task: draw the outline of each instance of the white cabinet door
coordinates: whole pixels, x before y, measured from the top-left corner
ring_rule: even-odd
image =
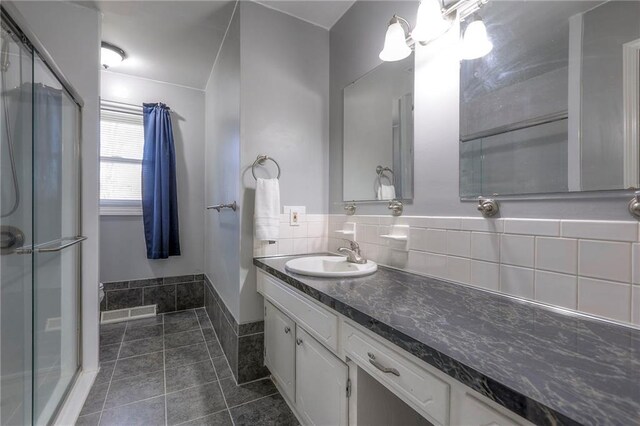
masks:
[[[296,335],[296,407],[305,425],[348,425],[348,400],[346,391],[348,376],[348,369],[346,365],[301,328],[297,326]]]
[[[265,301],[265,364],[290,401],[295,401],[295,323],[283,313],[268,302]]]

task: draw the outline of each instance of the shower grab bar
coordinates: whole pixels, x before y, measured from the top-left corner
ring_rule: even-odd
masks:
[[[56,240],[38,245],[34,247],[25,247],[16,249],[14,253],[18,254],[44,253],[57,252],[79,243],[89,238],[85,236],[77,236],[75,237],[66,237]],[[46,247],[56,243],[59,245],[52,247]]]
[[[220,209],[229,208],[235,211],[237,210],[237,205],[235,200],[231,203],[225,204],[221,204],[209,206],[206,207],[206,209],[214,209],[219,212],[222,210]]]

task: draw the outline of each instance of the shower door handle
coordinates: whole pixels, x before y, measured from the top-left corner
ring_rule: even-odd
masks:
[[[70,247],[88,239],[84,236],[77,236],[75,237],[67,237],[57,240],[50,242],[44,243],[34,247],[25,247],[14,250],[16,254],[46,253],[54,252],[58,252],[66,248]]]

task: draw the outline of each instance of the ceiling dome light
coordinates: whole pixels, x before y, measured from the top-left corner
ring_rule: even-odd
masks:
[[[424,0],[420,2],[417,14],[416,26],[412,32],[411,35],[414,40],[418,42],[427,42],[433,40],[443,34],[449,27],[448,22],[443,18],[441,9],[438,0]]]
[[[461,54],[461,58],[467,60],[480,58],[490,53],[493,48],[493,45],[487,35],[487,31],[485,25],[481,19],[477,19],[469,24],[466,29],[463,36]]]
[[[119,64],[126,58],[126,54],[123,50],[116,46],[109,43],[103,41],[101,44],[101,63],[105,70],[110,67],[115,66]]]
[[[381,60],[389,62],[401,60],[409,56],[412,52],[406,41],[406,33],[399,20],[395,15],[389,23],[385,38],[384,49],[380,52],[379,57]]]

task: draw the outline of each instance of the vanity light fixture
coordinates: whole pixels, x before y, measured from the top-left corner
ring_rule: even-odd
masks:
[[[388,25],[383,49],[379,56],[382,61],[399,61],[409,56],[416,42],[424,44],[441,36],[451,27],[452,20],[451,16],[456,13],[461,21],[485,5],[489,0],[459,0],[445,9],[444,4],[440,5],[439,0],[422,0],[418,8],[416,26],[413,30],[407,20],[394,14]],[[463,41],[467,39],[467,32],[469,40],[464,48],[463,59],[471,59],[483,56],[491,51],[492,45],[488,38],[484,24],[480,19],[477,19],[467,27]]]
[[[490,53],[493,48],[493,45],[488,37],[486,27],[484,23],[480,18],[477,18],[469,24],[464,32],[461,45],[461,58],[467,60],[480,58]]]
[[[422,0],[419,5],[417,14],[416,25],[411,34],[411,38],[418,42],[427,42],[436,39],[447,31],[451,27],[451,22],[444,17],[438,0]]]
[[[120,48],[112,44],[103,41],[101,44],[101,64],[104,69],[120,64],[126,57],[126,53]]]
[[[402,60],[410,55],[412,51],[407,42],[407,38],[405,30],[402,26],[403,22],[407,27],[407,31],[410,31],[410,26],[406,20],[396,15],[394,15],[390,21],[387,30],[383,49],[380,53],[379,56],[381,60],[389,62]]]

